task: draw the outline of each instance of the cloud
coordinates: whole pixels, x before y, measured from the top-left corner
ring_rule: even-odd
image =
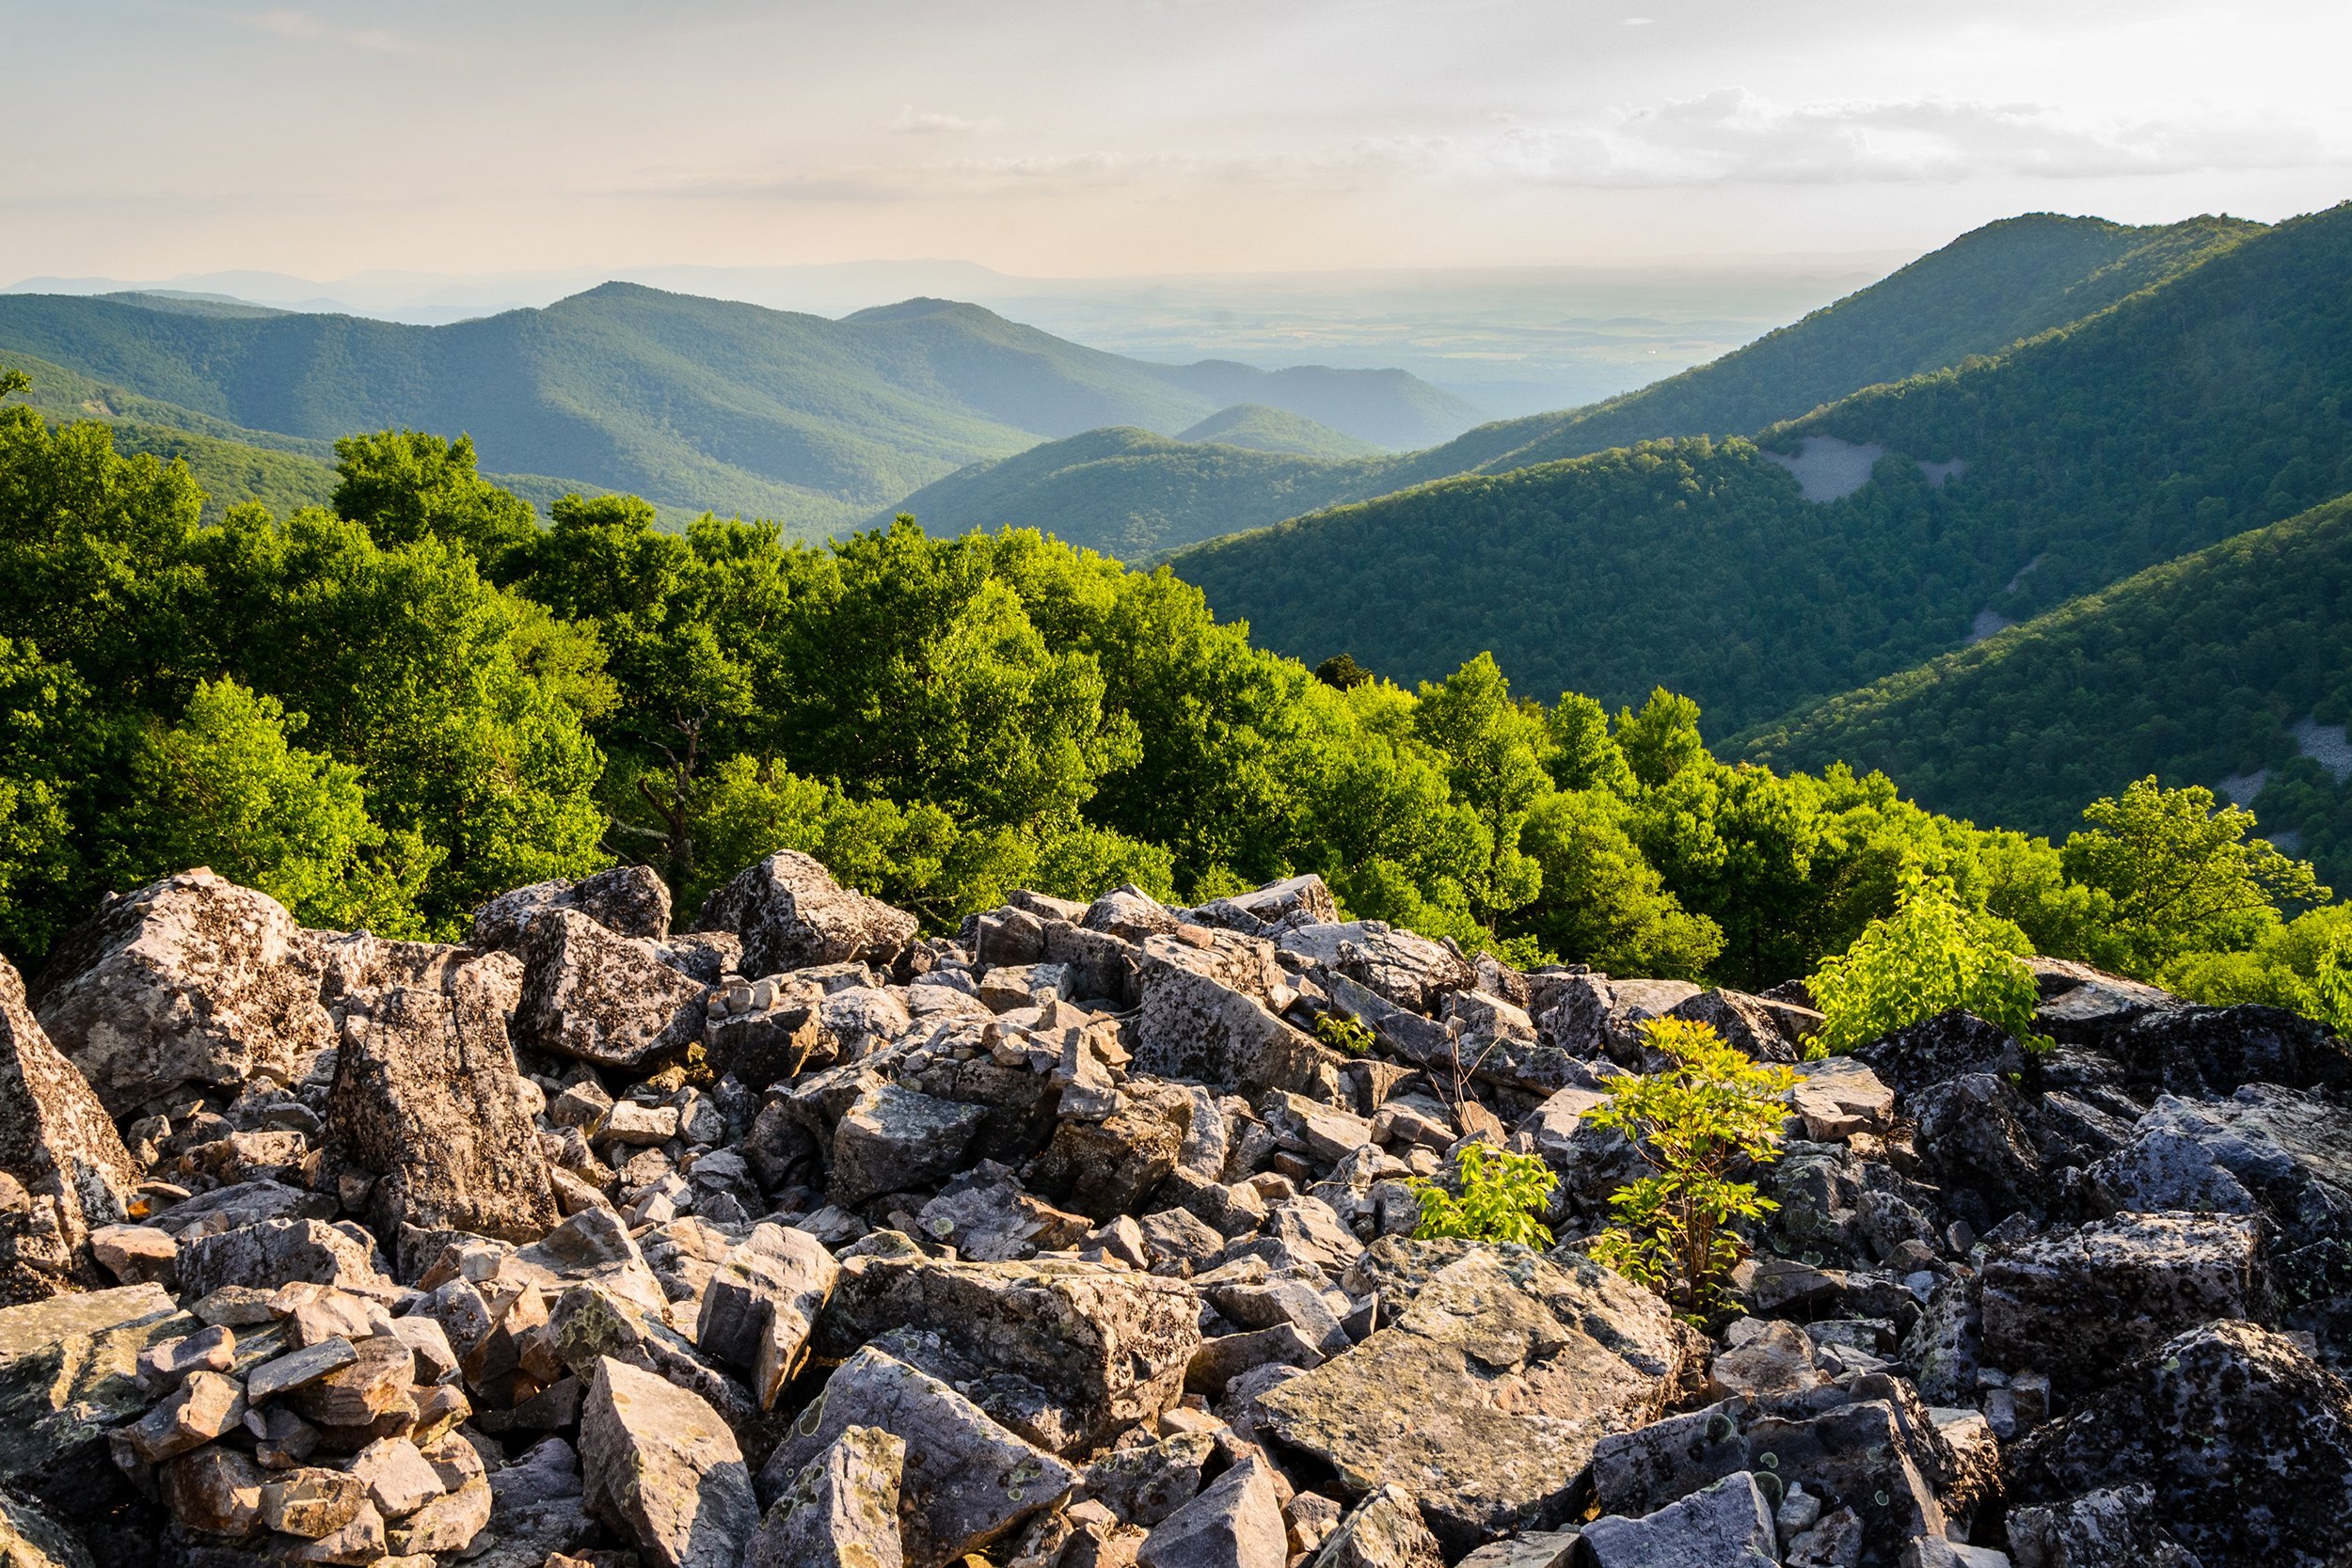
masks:
[[[1835,183],[1881,181],[1935,182],[1990,174],[2072,178],[2307,166],[2344,160],[2318,133],[2283,117],[2255,121],[2188,113],[2170,120],[2089,118],[2042,103],[1936,99],[1782,104],[1738,87],[1581,123],[1548,127],[1505,120],[1485,136],[1448,138],[1442,154],[1458,169],[1540,182],[1602,185],[1670,185],[1729,182]]]
[[[297,40],[335,42],[381,53],[422,54],[422,47],[382,28],[341,29],[310,13],[286,8],[261,12],[240,14],[230,18],[238,24],[278,37]]]
[[[943,113],[918,112],[911,105],[906,105],[884,128],[894,133],[926,135],[982,133],[997,129],[1002,122],[994,118],[970,118]]]

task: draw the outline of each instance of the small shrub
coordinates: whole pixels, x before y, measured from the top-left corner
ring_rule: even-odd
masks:
[[[1317,1040],[1348,1056],[1360,1057],[1368,1054],[1374,1047],[1375,1037],[1368,1027],[1353,1019],[1338,1013],[1325,1014],[1316,1021],[1312,1032]]]
[[[1621,1188],[1610,1200],[1618,1223],[1592,1241],[1590,1256],[1658,1293],[1685,1315],[1702,1315],[1721,1303],[1724,1281],[1747,1247],[1733,1226],[1740,1220],[1760,1220],[1777,1205],[1729,1174],[1744,1163],[1767,1163],[1777,1158],[1786,1098],[1797,1080],[1792,1069],[1755,1064],[1704,1023],[1667,1018],[1651,1021],[1645,1030],[1647,1044],[1671,1058],[1674,1065],[1655,1074],[1605,1080],[1608,1101],[1584,1113],[1588,1121],[1624,1132],[1653,1172]]]
[[[2031,972],[2019,956],[2026,944],[2012,926],[1961,904],[1948,879],[1914,874],[1905,879],[1895,913],[1871,923],[1843,956],[1827,959],[1807,984],[1826,1021],[1818,1037],[1824,1053],[1840,1053],[1924,1019],[1955,1009],[1966,1010],[2037,1049],[2047,1044],[2032,1030],[2039,991]]]
[[[1558,1180],[1538,1156],[1514,1154],[1479,1141],[1464,1144],[1455,1155],[1459,1197],[1435,1182],[1414,1178],[1411,1184],[1422,1212],[1413,1235],[1422,1239],[1451,1237],[1546,1247],[1552,1243],[1551,1232],[1539,1220]]]

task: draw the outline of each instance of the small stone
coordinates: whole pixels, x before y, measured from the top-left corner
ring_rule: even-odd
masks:
[[[251,1535],[261,1528],[264,1473],[251,1459],[224,1445],[211,1444],[171,1460],[160,1467],[155,1478],[164,1504],[183,1528],[205,1534],[239,1538]],[[15,1554],[0,1548],[0,1560],[16,1564]]]
[[[369,1497],[388,1521],[401,1520],[447,1491],[440,1478],[413,1442],[402,1436],[373,1442],[351,1460],[347,1470],[365,1484]]]
[[[170,1287],[177,1279],[179,1245],[177,1238],[165,1230],[146,1226],[118,1225],[101,1227],[91,1232],[90,1245],[97,1261],[123,1285],[155,1282]]]
[[[304,1387],[356,1362],[359,1354],[351,1340],[336,1338],[281,1355],[255,1368],[246,1377],[246,1398],[257,1404],[285,1393]]]
[[[169,1398],[123,1431],[131,1449],[144,1462],[153,1465],[193,1449],[226,1433],[241,1421],[246,1412],[246,1391],[232,1379],[215,1372],[197,1371]]]
[[[368,1500],[368,1487],[359,1478],[340,1471],[314,1467],[293,1470],[262,1485],[260,1505],[262,1520],[268,1528],[311,1541],[330,1536],[351,1525]]]

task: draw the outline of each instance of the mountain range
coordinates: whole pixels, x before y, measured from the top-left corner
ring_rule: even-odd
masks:
[[[1103,425],[1133,425],[1174,435],[1236,404],[1267,405],[1375,447],[1415,446],[1459,432],[1478,417],[1471,406],[1402,372],[1297,367],[1269,372],[1224,360],[1163,366],[1082,347],[972,306],[922,298],[832,320],[614,283],[537,309],[429,328],[340,315],[276,312],[186,297],[0,294],[0,356],[64,369],[97,388],[79,400],[151,428],[315,456],[338,435],[393,425],[473,436],[486,468],[505,474],[561,476],[526,489],[631,490],[665,507],[765,515],[807,537],[854,523],[928,482],[976,461]]]
[[[2261,225],[2213,216],[2148,229],[2052,214],[2032,214],[1982,227],[1853,294],[1724,357],[1598,404],[1481,425],[1432,449],[1375,458],[1299,453],[1259,463],[1131,432],[1094,431],[961,469],[919,490],[901,504],[937,532],[1009,525],[1036,526],[1072,542],[1145,558],[1222,535],[1461,475],[1505,472],[1652,438],[1753,434],[1870,386],[1957,365],[2106,309],[2260,232]]]

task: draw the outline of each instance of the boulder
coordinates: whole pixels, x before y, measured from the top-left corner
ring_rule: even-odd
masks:
[[[736,931],[743,940],[741,969],[746,975],[768,975],[787,970],[858,960],[888,968],[914,942],[919,927],[914,915],[840,887],[822,864],[805,854],[785,849],[751,866],[711,895],[699,914],[698,928]]]
[[[1087,1452],[1129,1428],[1152,1421],[1177,1402],[1187,1365],[1200,1342],[1198,1298],[1181,1282],[1095,1263],[1042,1259],[1025,1264],[950,1262],[916,1256],[855,1258],[849,1262],[819,1323],[818,1353],[837,1357],[892,1329],[908,1328],[940,1334],[982,1370],[1026,1381],[1063,1411],[1073,1439],[1068,1451]]]
[[[1786,1006],[1779,1007],[1741,991],[1716,989],[1705,990],[1672,1006],[1666,1016],[1708,1025],[1728,1043],[1755,1060],[1792,1064],[1802,1059],[1802,1043],[1786,1025]]]
[[[2020,1044],[2004,1031],[1970,1014],[1956,1011],[1936,1015],[1854,1048],[1852,1056],[1870,1068],[1881,1081],[1906,1101],[1927,1087],[1969,1074],[1982,1074],[2011,1081],[2024,1070],[2025,1055]]]
[[[87,922],[59,941],[29,996],[51,1040],[80,1069],[111,1117],[127,1117],[148,1101],[185,1087],[236,1092],[257,1079],[289,1086],[300,1081],[311,1057],[329,1043],[330,1021],[320,1002],[318,964],[293,916],[278,901],[199,867],[109,900]]]
[[[702,1352],[745,1374],[763,1409],[772,1408],[786,1383],[800,1370],[814,1324],[838,1281],[841,1268],[822,1244],[807,1232],[764,1222],[740,1244],[731,1250],[703,1290],[695,1338]]]
[[[456,971],[449,993],[399,988],[345,1015],[327,1106],[325,1144],[341,1170],[373,1180],[367,1212],[381,1235],[391,1238],[403,1275],[413,1277],[438,1254],[447,1232],[462,1232],[516,1243],[535,1242],[558,1218],[549,1173],[501,1014],[469,966]]]
[[[844,1112],[834,1131],[828,1193],[833,1202],[851,1210],[881,1195],[936,1185],[959,1170],[987,1115],[987,1107],[934,1098],[890,1083],[867,1089]]]
[[[1382,1290],[1382,1318],[1395,1318],[1354,1349],[1259,1396],[1261,1428],[1333,1468],[1342,1485],[1359,1497],[1391,1481],[1412,1493],[1434,1531],[1455,1551],[1513,1529],[1551,1528],[1565,1520],[1595,1447],[1603,1436],[1656,1419],[1684,1375],[1689,1341],[1661,1301],[1579,1255],[1477,1246],[1436,1269],[1397,1311],[1405,1282]]]
[[[180,1269],[183,1296],[195,1301],[226,1285],[271,1290],[292,1281],[306,1281],[382,1298],[397,1295],[397,1287],[375,1271],[369,1247],[344,1229],[315,1220],[269,1220],[183,1243]]]
[[[761,1471],[760,1492],[772,1500],[783,1497],[816,1459],[855,1428],[874,1428],[896,1434],[904,1444],[898,1507],[899,1538],[906,1568],[939,1568],[968,1552],[982,1551],[1030,1517],[1061,1502],[1078,1478],[1075,1470],[999,1426],[954,1387],[870,1345],[849,1358],[831,1375],[818,1400],[806,1408]]]
[[[530,922],[518,942],[524,968],[521,995],[512,1024],[517,1042],[605,1067],[631,1069],[663,1055],[681,1053],[704,1036],[707,988],[661,960],[649,942],[617,935],[579,911],[558,908]]]
[[[2010,1448],[2012,1508],[2062,1506],[2099,1490],[2144,1484],[2153,1490],[2155,1521],[2205,1563],[2266,1563],[2281,1568],[2321,1568],[2343,1561],[2343,1520],[2352,1509],[2352,1389],[2287,1338],[2249,1323],[2223,1321],[2182,1333],[2122,1370],[2110,1386]]]
[[[2286,1088],[2342,1087],[2352,1081],[2352,1055],[2323,1025],[2278,1007],[2249,1004],[2220,1007],[2185,1006],[2150,1011],[2108,1034],[2100,1049],[2123,1063],[2130,1082],[2137,1087],[2187,1095],[2227,1096],[2249,1084],[2267,1084]]]
[[[1134,1072],[1230,1088],[1325,1091],[1329,1067],[1326,1049],[1267,1009],[1260,997],[1177,959],[1187,951],[1172,938],[1152,938],[1138,977],[1139,1009],[1134,1021]]]
[[[1392,1484],[1375,1489],[1350,1510],[1316,1553],[1311,1568],[1441,1568],[1443,1561],[1438,1543],[1425,1527],[1410,1492]]]
[[[2009,1549],[2015,1568],[2202,1568],[2156,1520],[2154,1491],[2141,1483],[2096,1490],[2054,1505],[2018,1508],[2010,1513],[2006,1526]]]
[[[1577,1557],[1591,1568],[1772,1568],[1781,1561],[1773,1512],[1752,1473],[1741,1470],[1640,1519],[1606,1516],[1583,1527]]]
[[[1280,949],[1305,966],[1315,966],[1360,983],[1393,1005],[1426,1016],[1435,1016],[1447,991],[1474,990],[1477,979],[1475,969],[1449,945],[1374,921],[1309,925],[1285,932],[1279,939]]]
[[[32,1496],[65,1516],[84,1521],[103,1514],[122,1500],[123,1478],[108,1455],[108,1433],[147,1411],[158,1396],[141,1388],[136,1374],[139,1357],[155,1346],[193,1334],[203,1325],[177,1308],[162,1287],[149,1284],[77,1293],[0,1309],[0,1485],[20,1496]]]
[[[0,1214],[0,1305],[35,1300],[77,1284],[97,1284],[88,1248],[92,1232],[122,1221],[141,1177],[106,1111],[79,1071],[58,1052],[25,1004],[22,983],[15,970],[0,959],[0,1171],[19,1183],[29,1204]]]
[[[586,1510],[633,1544],[647,1562],[665,1568],[739,1568],[760,1520],[750,1476],[735,1435],[701,1397],[626,1363],[606,1357],[600,1359],[581,1410],[580,1444]]]
[[[900,1568],[903,1559],[898,1520],[901,1476],[908,1448],[904,1440],[876,1427],[851,1426],[804,1465],[771,1504],[745,1559],[743,1568]]]
[[[1284,1568],[1288,1560],[1288,1534],[1271,1465],[1254,1453],[1232,1466],[1210,1487],[1152,1528],[1136,1552],[1139,1568]]]
[[[2127,1363],[2181,1331],[2217,1319],[2259,1317],[2266,1307],[2257,1227],[2250,1219],[2209,1214],[2137,1213],[2042,1238],[1991,1257],[1981,1270],[1981,1354],[1993,1366],[2011,1370],[2038,1369],[2066,1393],[2097,1386]]]
[[[89,1549],[64,1522],[31,1501],[0,1492],[0,1560],[14,1568],[98,1568]]]
[[[657,873],[645,865],[612,867],[576,883],[561,879],[516,889],[491,899],[473,912],[470,932],[471,944],[483,950],[512,949],[519,943],[525,928],[545,911],[566,909],[578,911],[617,935],[659,941],[668,935],[671,913],[671,894]]]

